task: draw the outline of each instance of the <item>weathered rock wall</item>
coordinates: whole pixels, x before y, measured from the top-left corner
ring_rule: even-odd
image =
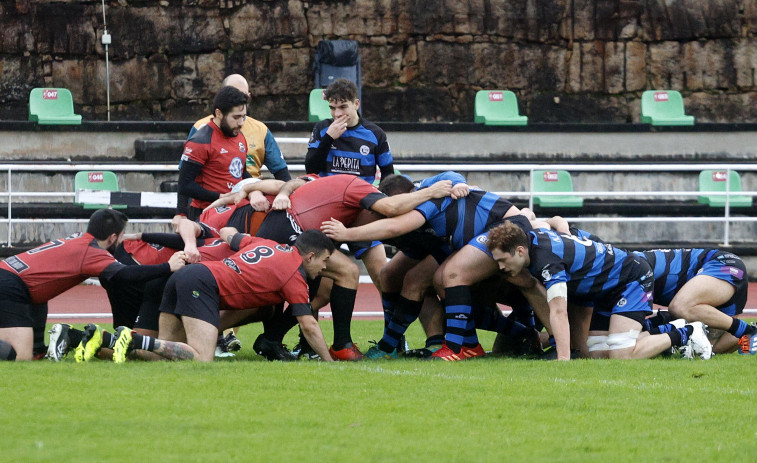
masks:
[[[727,122],[757,121],[755,70],[757,63],[757,0],[308,0],[173,0],[149,1],[107,0],[106,19],[114,43],[109,47],[111,86],[112,120],[193,120],[204,112],[223,75],[239,71],[253,82],[252,113],[264,120],[306,120],[306,95],[314,84],[312,68],[315,47],[321,39],[358,39],[362,61],[364,110],[367,118],[386,121],[471,121],[473,113],[472,96],[480,88],[507,88],[515,91],[532,122],[622,122],[639,120],[639,98],[643,89],[672,88],[683,92],[688,111],[700,121]],[[26,119],[29,89],[40,86],[65,86],[73,91],[77,111],[92,121],[106,119],[105,51],[100,39],[103,32],[103,15],[100,1],[53,0],[18,0],[0,3],[0,119]]]

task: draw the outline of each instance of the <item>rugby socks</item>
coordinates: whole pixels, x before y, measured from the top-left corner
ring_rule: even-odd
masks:
[[[334,335],[333,349],[336,351],[343,349],[348,345],[352,343],[350,328],[357,290],[343,287],[334,284],[330,294],[330,303],[332,311]]]
[[[149,351],[153,350],[155,346],[155,338],[137,333],[132,331],[132,337],[131,348]]]
[[[644,320],[642,324],[644,329],[652,334],[659,334],[662,332],[670,332],[670,327],[665,331],[657,330],[653,332],[654,329],[661,326],[669,323],[672,318],[668,311],[659,310],[657,314]]]
[[[475,347],[478,343],[472,312],[472,298],[469,287],[461,285],[459,286],[445,288],[445,293],[446,333],[445,340],[447,347],[456,353],[460,352],[464,344],[467,347]]]
[[[651,335],[669,333],[677,328],[673,325],[669,323],[667,323],[660,325],[656,326],[652,326],[647,330]]]
[[[385,329],[389,324],[393,314],[396,309],[396,300],[400,297],[398,293],[390,293],[382,292],[381,295],[382,303],[382,307],[384,314]]]
[[[115,344],[116,338],[112,333],[105,331],[103,331],[102,336],[102,343],[101,348],[104,348],[113,349],[113,348]]]
[[[757,328],[753,326],[748,324],[742,320],[734,318],[732,323],[730,327],[727,331],[738,339],[745,335],[751,336],[757,333]]]
[[[427,348],[435,346],[439,346],[443,344],[444,340],[444,336],[442,335],[435,335],[427,338],[425,343],[425,347]]]
[[[690,325],[686,325],[683,327],[674,329],[667,333],[671,340],[671,345],[675,347],[682,346],[688,343],[689,338],[693,332],[693,327]]]
[[[402,337],[408,328],[418,317],[421,311],[423,301],[412,301],[402,296],[398,296],[396,301],[394,313],[388,325],[385,329],[383,338],[378,342],[378,347],[385,352],[391,352],[395,350],[399,344]]]
[[[45,344],[45,329],[48,312],[48,308],[46,303],[42,304],[34,305],[31,306],[31,314],[33,322],[33,353],[35,356],[42,355],[47,352],[47,347]]]
[[[264,328],[263,338],[280,343],[283,341],[284,337],[289,330],[298,324],[296,317],[292,315],[290,307],[287,307],[287,310],[284,310],[284,304],[277,304],[272,318],[263,322]]]

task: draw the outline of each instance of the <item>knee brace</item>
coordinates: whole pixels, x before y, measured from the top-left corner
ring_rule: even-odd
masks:
[[[587,344],[589,352],[600,351],[605,351],[610,349],[608,342],[608,336],[588,336],[587,340]]]
[[[0,361],[5,360],[10,361],[14,361],[16,358],[16,352],[12,346],[8,343],[6,341],[0,340]]]
[[[626,332],[610,334],[607,338],[608,350],[616,350],[634,347],[640,334],[639,330],[631,330]]]

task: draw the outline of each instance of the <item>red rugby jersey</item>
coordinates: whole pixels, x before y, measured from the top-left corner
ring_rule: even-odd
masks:
[[[217,125],[211,120],[208,124],[202,127],[185,143],[181,161],[190,161],[203,165],[202,171],[195,180],[199,185],[208,190],[223,193],[231,191],[232,187],[241,180],[245,167],[245,161],[247,154],[247,141],[241,131],[234,137],[226,137]],[[191,206],[199,208],[206,208],[210,203],[193,199]]]
[[[291,304],[309,304],[308,288],[300,254],[296,248],[280,244],[268,239],[245,236],[240,243],[240,251],[232,256],[221,261],[199,263],[210,269],[218,285],[220,305],[220,309],[246,309],[276,304],[286,301]]]
[[[368,209],[377,201],[386,196],[375,187],[359,177],[351,175],[334,175],[315,179],[303,185],[293,192],[290,198],[292,205],[290,212],[303,230],[314,229],[320,229],[322,222],[333,217],[348,226],[352,224],[363,209]]]
[[[11,257],[0,263],[0,268],[17,274],[28,287],[32,303],[39,304],[46,302],[90,277],[98,276],[111,266],[108,272],[114,272],[123,267],[108,251],[98,246],[97,241],[90,233],[85,233],[77,237],[55,240],[23,253]]]
[[[154,265],[168,262],[171,257],[178,250],[140,240],[130,240],[123,243],[125,251],[132,255],[134,260],[142,265]],[[198,250],[203,261],[211,261],[220,260],[236,253],[234,252],[228,244],[220,238],[214,239],[206,239],[204,244],[198,246]]]
[[[214,236],[218,236],[217,233],[222,227],[234,227],[241,233],[255,235],[267,212],[259,212],[252,209],[248,200],[244,199],[237,204],[231,204],[210,209],[203,211],[199,218],[199,222],[206,225],[212,229],[211,232]],[[270,195],[265,195],[266,198],[271,204],[276,196]]]

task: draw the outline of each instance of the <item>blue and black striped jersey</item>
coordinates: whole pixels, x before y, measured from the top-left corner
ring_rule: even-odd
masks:
[[[563,282],[567,283],[568,293],[574,301],[590,301],[620,286],[624,286],[648,272],[648,267],[635,256],[611,245],[569,235],[559,234],[550,230],[538,229],[529,232],[530,246],[529,250],[530,260],[529,271],[548,288],[555,284]]]
[[[427,201],[416,208],[431,226],[436,236],[447,237],[453,250],[460,249],[477,236],[485,232],[493,225],[502,221],[505,213],[514,205],[495,194],[479,190],[472,190],[468,196],[454,200],[449,197]]]

